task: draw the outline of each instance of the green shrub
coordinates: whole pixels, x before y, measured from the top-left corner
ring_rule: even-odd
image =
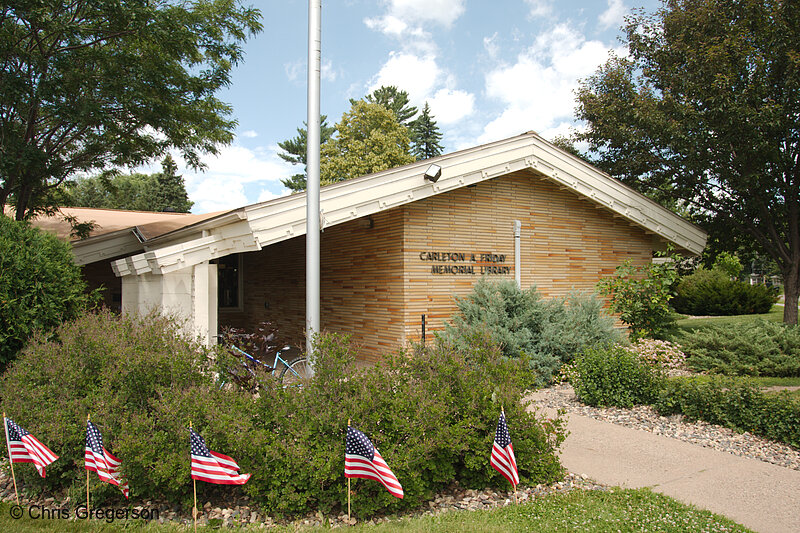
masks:
[[[626,408],[641,404],[649,404],[657,397],[664,380],[663,375],[660,370],[647,364],[634,352],[621,345],[591,349],[576,359],[567,372],[579,401],[591,406],[617,406]]]
[[[4,375],[0,387],[3,410],[61,457],[47,469],[47,477],[41,480],[33,468],[18,468],[17,473],[29,487],[58,489],[84,485],[83,454],[87,413],[101,430],[107,448],[123,461],[123,471],[130,481],[132,498],[162,495],[179,499],[188,495],[188,420],[193,419],[200,428],[213,406],[225,405],[225,410],[235,411],[228,405],[236,400],[237,394],[224,394],[214,388],[208,367],[208,353],[198,343],[182,334],[175,322],[161,316],[117,317],[106,311],[96,314],[88,314],[57,328],[52,336],[36,335]],[[92,493],[96,499],[121,498],[119,490],[105,483],[98,483],[94,476]],[[219,421],[231,432],[237,431],[231,414]]]
[[[75,317],[95,301],[95,296],[85,294],[86,285],[81,276],[80,269],[74,262],[68,245],[52,235],[33,228],[24,222],[18,222],[0,214],[0,372],[11,361],[34,331],[52,329],[64,321]]]
[[[527,373],[522,361],[505,360],[497,350],[478,341],[468,356],[440,345],[418,350],[412,357],[402,353],[390,357],[379,367],[359,369],[353,365],[353,355],[345,339],[333,335],[317,338],[314,378],[300,390],[287,391],[274,387],[260,393],[256,416],[263,431],[236,444],[250,459],[269,465],[269,475],[255,477],[244,489],[272,514],[297,514],[316,507],[327,513],[345,507],[343,443],[347,421],[368,435],[405,488],[405,499],[397,500],[375,481],[353,480],[353,513],[367,517],[378,511],[392,511],[416,506],[455,480],[466,487],[507,486],[506,481],[489,467],[489,455],[501,406],[505,408],[523,483],[546,483],[559,477],[561,469],[554,452],[565,436],[561,420],[539,422],[520,402]]]
[[[661,415],[684,414],[689,420],[701,420],[714,424],[725,426],[740,431],[745,431],[800,448],[800,401],[784,393],[775,395],[762,393],[756,384],[748,380],[719,376],[709,377],[673,378],[668,381],[662,390],[654,406]]]
[[[687,368],[685,355],[681,350],[681,346],[667,341],[651,339],[640,339],[625,348],[636,355],[644,362],[667,373],[679,371],[685,371]]]
[[[86,412],[102,430],[106,446],[122,460],[122,470],[130,482],[132,500],[164,497],[188,507],[191,501],[187,426],[190,420],[212,450],[232,456],[252,478],[243,487],[223,487],[249,495],[253,503],[272,515],[292,515],[340,510],[346,501],[344,471],[344,437],[348,419],[369,436],[405,487],[406,498],[398,501],[373,480],[354,480],[353,510],[358,516],[413,507],[455,481],[467,487],[507,486],[507,482],[487,464],[500,408],[505,406],[523,483],[551,483],[563,473],[554,451],[565,437],[562,419],[540,421],[522,404],[523,386],[530,377],[523,360],[507,360],[496,350],[477,339],[468,355],[434,346],[413,355],[397,354],[380,367],[356,368],[350,346],[341,337],[324,335],[317,339],[315,376],[301,387],[282,388],[277,380],[264,380],[258,396],[229,386],[219,390],[211,371],[212,353],[181,333],[174,321],[158,316],[135,318],[99,314],[82,317],[57,329],[51,339],[38,335],[10,368],[0,384],[4,410],[60,456],[41,480],[33,468],[21,464],[16,473],[29,488],[69,489],[79,494],[85,482],[83,455]],[[122,501],[119,489],[92,478],[92,500]],[[219,498],[216,486],[198,482],[198,496],[204,500]]]
[[[777,288],[751,284],[736,280],[732,280],[728,274],[720,268],[715,268],[711,270],[699,269],[692,274],[684,277],[676,287],[677,294],[671,303],[677,312],[692,315],[707,315],[722,316],[767,313],[777,300]]]
[[[629,260],[617,267],[614,275],[603,279],[596,285],[600,294],[609,297],[609,306],[612,312],[619,313],[620,320],[628,326],[633,340],[645,337],[654,338],[662,338],[673,328],[675,319],[669,304],[672,297],[672,288],[678,277],[676,258],[672,257],[667,261],[657,264],[653,263],[637,267]]]
[[[488,334],[493,342],[501,347],[504,355],[511,358],[527,357],[539,385],[550,382],[562,364],[571,361],[574,356],[595,345],[613,343],[619,339],[619,334],[613,327],[613,320],[603,312],[601,303],[592,295],[572,294],[564,298],[544,300],[534,287],[527,290],[520,290],[513,281],[492,282],[484,278],[476,283],[471,294],[463,298],[455,298],[460,314],[453,317],[452,324],[446,324],[444,331],[438,334],[439,338],[462,351],[468,349],[476,335]]]
[[[682,335],[679,340],[687,357],[687,363],[692,370],[729,375],[769,376],[783,377],[800,376],[800,327],[760,319],[741,324],[734,328],[719,326],[713,326],[696,330]]]

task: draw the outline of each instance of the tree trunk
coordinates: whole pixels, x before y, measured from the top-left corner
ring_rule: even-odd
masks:
[[[781,269],[783,278],[785,299],[784,306],[783,323],[795,325],[798,324],[798,297],[800,294],[800,265],[797,260],[784,269]]]

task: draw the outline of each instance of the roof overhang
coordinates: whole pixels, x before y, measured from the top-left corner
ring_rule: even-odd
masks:
[[[701,254],[707,237],[704,231],[576,157],[556,147],[533,132],[527,134],[323,187],[320,192],[321,226],[325,228],[484,181],[527,169],[554,182],[692,254]],[[306,194],[300,193],[245,207],[166,234],[146,242],[148,251],[112,262],[112,267],[118,276],[148,273],[164,274],[236,252],[253,251],[306,233]],[[424,179],[424,172],[432,162],[442,167],[442,176],[434,183]]]

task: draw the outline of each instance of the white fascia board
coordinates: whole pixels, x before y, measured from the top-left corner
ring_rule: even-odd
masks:
[[[537,145],[534,169],[554,181],[597,203],[624,218],[695,254],[700,254],[705,247],[707,236],[706,232],[644,196],[579,159],[558,149],[545,141],[539,140]]]
[[[557,148],[534,133],[527,134],[323,187],[320,194],[321,223],[322,229],[493,178],[526,169],[531,169],[641,227],[695,254],[702,252],[706,241],[705,232],[581,160]],[[167,273],[235,252],[253,251],[306,233],[306,195],[301,193],[242,208],[232,213],[174,233],[147,243],[160,246],[143,254],[117,261],[115,271],[119,275],[148,272]],[[432,163],[442,166],[442,175],[435,184],[424,179],[423,172]]]
[[[78,265],[84,265],[124,255],[134,254],[143,250],[143,246],[130,229],[126,229],[120,231],[100,236],[90,240],[71,242],[71,248],[74,258],[74,262]]]
[[[197,238],[148,250],[144,253],[112,262],[112,268],[117,276],[136,275],[147,273],[165,274],[221,257],[240,252],[259,251],[261,247],[254,237],[246,220],[241,221],[210,230],[206,230],[207,234]]]

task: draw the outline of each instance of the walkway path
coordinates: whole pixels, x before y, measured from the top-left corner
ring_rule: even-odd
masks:
[[[569,412],[568,429],[570,433],[561,448],[561,463],[571,472],[586,475],[601,483],[631,488],[649,487],[658,492],[728,517],[756,531],[767,533],[800,532],[800,471],[734,455],[648,432],[621,426]],[[544,409],[546,416],[555,416],[555,410]]]

